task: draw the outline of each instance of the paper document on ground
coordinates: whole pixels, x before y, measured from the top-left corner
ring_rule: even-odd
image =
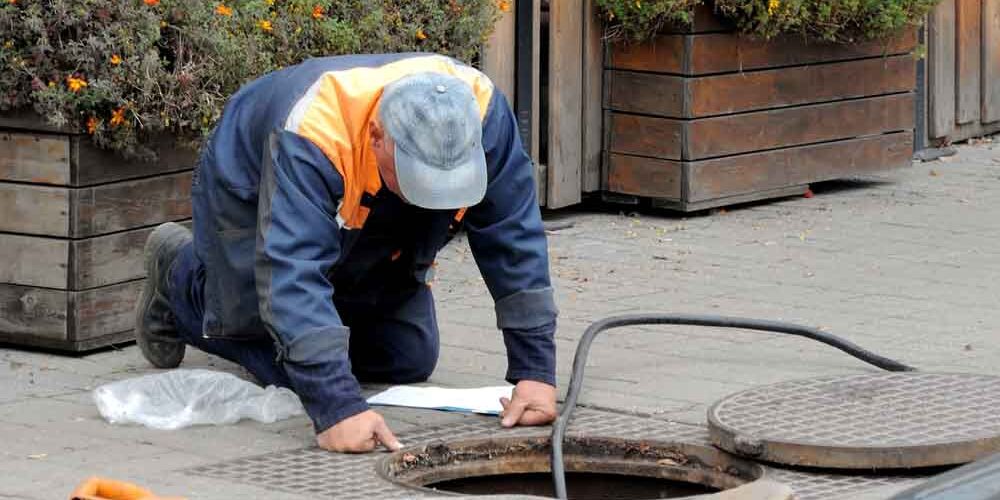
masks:
[[[397,406],[432,409],[493,415],[499,415],[503,408],[498,400],[502,397],[510,398],[514,385],[503,386],[460,389],[433,387],[396,386],[373,396],[368,399],[368,403],[372,405]]]

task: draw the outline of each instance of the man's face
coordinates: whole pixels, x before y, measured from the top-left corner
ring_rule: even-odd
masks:
[[[371,126],[371,144],[383,183],[387,188],[405,201],[405,199],[400,191],[395,168],[395,149],[393,140],[376,121],[372,121]]]

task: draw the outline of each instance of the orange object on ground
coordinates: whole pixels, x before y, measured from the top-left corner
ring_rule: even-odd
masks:
[[[130,483],[92,476],[80,484],[70,496],[70,500],[187,500],[181,497],[163,497],[157,496],[150,491]]]

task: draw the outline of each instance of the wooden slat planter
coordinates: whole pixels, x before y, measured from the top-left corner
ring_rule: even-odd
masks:
[[[800,37],[762,41],[738,36],[706,10],[700,10],[691,28],[668,30],[655,39],[641,44],[610,43],[606,54],[604,86],[605,130],[605,192],[649,198],[661,206],[690,211],[778,196],[803,194],[810,183],[910,165],[913,146],[916,33],[911,30],[892,40],[847,46],[804,42]]]
[[[93,146],[88,137],[71,130],[53,128],[31,113],[0,114],[0,221],[0,342],[73,351],[88,350],[133,339],[133,309],[143,282],[142,252],[146,237],[159,222],[189,220],[191,176],[197,153],[166,139],[157,144],[157,162],[129,161]]]

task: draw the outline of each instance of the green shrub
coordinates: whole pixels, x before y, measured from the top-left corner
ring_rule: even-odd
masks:
[[[890,37],[908,26],[919,25],[924,15],[940,0],[716,0],[707,2],[713,4],[717,14],[733,23],[740,32],[754,37],[769,38],[782,34],[795,34],[818,40],[846,43]],[[629,40],[643,40],[652,36],[665,24],[690,22],[693,8],[707,0],[595,0],[609,21],[611,36],[621,36]]]
[[[77,126],[91,133],[97,144],[133,155],[149,154],[141,145],[148,135],[166,131],[197,142],[214,126],[228,97],[245,82],[309,57],[366,52],[427,51],[444,53],[466,61],[473,60],[499,14],[497,0],[228,0],[224,2],[192,0],[0,0],[0,111],[30,106],[56,126]]]
[[[733,21],[741,31],[764,38],[770,38],[783,33],[800,34],[813,39],[845,43],[876,39],[883,39],[898,33],[907,27],[920,24],[925,15],[939,0],[715,0],[715,7],[719,14]]]
[[[604,13],[609,34],[613,38],[623,38],[629,40],[643,40],[652,37],[664,26],[689,24],[692,20],[693,9],[704,0],[595,0],[595,5]]]

